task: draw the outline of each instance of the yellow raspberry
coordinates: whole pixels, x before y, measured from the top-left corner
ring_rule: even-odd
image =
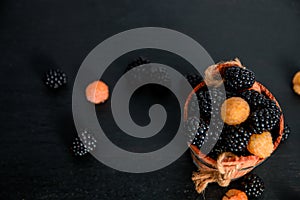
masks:
[[[224,122],[229,125],[237,125],[245,121],[248,117],[250,113],[250,109],[249,105],[243,98],[239,97],[232,97],[226,100],[225,100],[221,107],[221,117]]]
[[[294,75],[292,82],[293,84],[293,89],[296,94],[300,95],[300,71],[298,72]]]
[[[294,85],[295,84],[300,85],[300,71],[298,72],[294,75],[294,76],[292,81]]]
[[[294,84],[293,87],[294,92],[299,95],[300,95],[300,84]]]
[[[244,192],[240,190],[234,189],[230,189],[225,195],[222,199],[223,200],[248,200],[248,198],[245,192]]]
[[[261,134],[252,134],[248,143],[247,148],[249,152],[261,158],[266,158],[270,156],[273,151],[274,147],[272,139],[271,133],[266,131]]]

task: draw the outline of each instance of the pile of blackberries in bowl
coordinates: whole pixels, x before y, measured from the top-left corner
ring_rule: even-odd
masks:
[[[196,78],[190,79],[190,84],[195,87],[186,100],[184,112],[185,126],[185,133],[192,153],[192,157],[200,172],[211,169],[216,170],[218,165],[220,156],[226,153],[234,156],[229,159],[231,163],[235,162],[235,165],[242,166],[232,174],[231,179],[236,179],[241,177],[248,173],[271,155],[278,146],[281,141],[284,130],[284,121],[282,111],[277,101],[270,91],[256,80],[254,72],[244,67],[238,59],[232,61],[222,62],[207,68],[205,75],[204,80],[198,83],[193,82]]]

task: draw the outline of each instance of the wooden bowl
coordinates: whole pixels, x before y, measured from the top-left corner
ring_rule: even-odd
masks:
[[[253,155],[243,156],[230,157],[223,160],[222,163],[224,166],[230,168],[230,167],[239,165],[240,169],[236,171],[232,176],[234,180],[235,179],[241,177],[249,172],[264,161],[266,159]],[[193,161],[199,169],[199,170],[204,169],[212,170],[216,170],[217,166],[217,161],[213,159],[207,155],[203,154],[195,145],[189,145],[192,155]],[[278,102],[270,91],[264,86],[256,81],[251,89],[258,91],[265,96],[270,99],[275,101],[278,107],[281,109]],[[189,95],[185,103],[184,112],[184,120],[187,120],[188,116],[188,110],[189,102],[191,101],[192,95],[205,86],[205,82],[204,81],[197,85],[194,89]],[[273,138],[274,148],[273,153],[277,148],[281,141],[282,136],[284,127],[284,119],[282,113],[280,117],[279,127],[278,131],[279,131],[277,138]],[[226,65],[226,67],[230,65]]]

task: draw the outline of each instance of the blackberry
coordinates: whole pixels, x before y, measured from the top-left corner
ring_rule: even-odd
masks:
[[[291,130],[289,126],[287,125],[285,125],[284,128],[282,137],[281,141],[284,142],[287,140],[291,132]]]
[[[205,140],[206,136],[206,133],[208,129],[208,125],[205,123],[203,119],[199,119],[196,117],[190,117],[187,122],[186,127],[186,133],[188,138],[188,142],[192,144],[197,146],[200,149]]]
[[[224,138],[222,138],[223,142],[224,145],[227,152],[231,152],[238,155],[245,155],[247,152],[247,147],[249,139],[250,139],[251,133],[250,133],[241,126],[233,126],[225,125],[223,132]]]
[[[203,81],[202,77],[200,75],[196,74],[189,74],[185,76],[187,77],[186,78],[187,80],[194,89],[201,81]]]
[[[280,118],[281,112],[280,108],[276,105],[275,101],[274,101],[270,99],[266,99],[264,103],[265,107],[273,110],[276,114],[277,116],[278,114]]]
[[[127,69],[126,67],[126,72],[138,66],[145,64],[149,64],[150,62],[150,60],[144,57],[140,56],[128,64]]]
[[[97,143],[96,139],[93,137],[92,133],[91,133],[86,130],[85,130],[81,133],[80,137],[81,135],[80,139],[79,137],[76,137],[73,143],[72,149],[75,156],[82,156],[89,152],[93,151],[96,147],[96,143]]]
[[[251,133],[255,133],[258,134],[263,132],[264,131],[270,131],[278,124],[280,117],[280,113],[277,112],[273,109],[269,108],[265,108],[263,109],[254,111],[251,114],[248,118],[248,122]]]
[[[255,80],[255,76],[253,72],[247,69],[244,69],[240,67],[234,66],[226,69],[225,68],[224,77],[224,84],[226,89],[232,91],[238,91],[250,88],[254,84]]]
[[[131,70],[133,70],[131,74],[131,75],[128,80],[130,84],[135,84],[143,81],[145,78],[150,77],[151,72],[150,71],[149,67],[145,68],[136,68],[139,66],[145,64],[149,64],[150,62],[151,61],[146,58],[140,56],[134,60],[130,63],[128,65],[125,72],[127,72]]]
[[[247,174],[249,175],[245,175],[242,179],[242,184],[243,189],[247,195],[250,199],[257,198],[261,197],[265,189],[265,186],[263,181],[258,175],[254,174]]]
[[[213,113],[214,116],[215,115],[219,116],[220,111],[220,107],[221,105],[224,101],[226,97],[226,95],[220,90],[216,89],[213,89],[209,90],[201,90],[197,92],[198,99],[201,118],[202,117],[210,119]],[[212,110],[212,103],[214,103],[214,110]],[[211,101],[214,100],[214,102]]]
[[[209,118],[211,113],[211,101],[209,92],[204,90],[199,90],[201,91],[197,92],[198,100],[201,117]]]
[[[155,83],[160,84],[162,84],[168,87],[171,85],[171,81],[170,76],[168,73],[166,68],[165,67],[157,66],[151,66],[150,71],[150,80]]]
[[[96,147],[97,140],[94,137],[92,133],[86,130],[84,130],[81,134],[81,138],[82,142],[87,150],[89,152],[93,151]]]
[[[213,159],[217,160],[218,157],[221,153],[226,152],[225,145],[224,143],[223,145],[223,140],[220,138],[215,145],[211,150],[208,155],[210,157]]]
[[[271,112],[276,116],[280,118],[281,112],[280,108],[276,105],[275,101],[272,100],[267,98],[262,94],[254,90],[246,90],[239,95],[246,100],[250,106],[250,107],[252,111],[256,111],[260,109],[264,109],[266,108],[273,111]]]
[[[200,112],[199,114],[199,104],[198,99],[196,94],[193,94],[190,101],[189,100],[188,109],[188,115],[191,116],[199,116]]]
[[[134,84],[145,81],[150,81],[157,84],[162,84],[168,87],[170,86],[171,82],[170,77],[165,67],[157,66],[151,66],[143,68],[137,68],[138,66],[151,63],[149,59],[140,56],[136,59],[127,65],[126,72],[130,70],[133,70],[132,77],[130,77],[129,82],[132,84]]]
[[[75,156],[82,156],[88,153],[88,151],[85,147],[85,146],[82,142],[79,137],[76,137],[72,144],[73,146],[72,145],[72,150]]]
[[[254,90],[246,90],[241,93],[240,96],[247,101],[249,105],[252,110],[260,109],[264,105],[266,101],[266,97],[258,92]]]
[[[48,88],[53,89],[58,89],[67,84],[67,75],[62,70],[58,69],[51,69],[45,73],[44,79],[44,83]]]

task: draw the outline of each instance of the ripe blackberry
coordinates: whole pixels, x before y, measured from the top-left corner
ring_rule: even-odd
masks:
[[[188,138],[188,142],[192,144],[197,146],[200,149],[205,140],[206,137],[206,133],[208,129],[208,125],[205,123],[203,119],[199,119],[196,117],[191,117],[187,120],[186,127],[186,133]]]
[[[250,88],[254,84],[255,80],[255,76],[253,72],[247,69],[244,69],[240,67],[234,66],[226,69],[225,68],[224,77],[224,84],[226,89],[232,91],[238,91]]]
[[[200,112],[199,114],[199,104],[198,99],[196,94],[193,94],[190,101],[189,100],[188,109],[188,115],[191,116],[199,116]]]
[[[87,150],[82,142],[79,137],[76,137],[72,144],[72,150],[75,156],[82,156],[88,153],[88,150]]]
[[[246,174],[242,179],[242,184],[243,189],[247,195],[250,199],[253,198],[259,198],[263,193],[265,189],[264,183],[263,181],[258,175],[254,174]]]
[[[238,155],[245,155],[247,151],[247,147],[249,139],[251,135],[251,133],[250,133],[241,126],[233,126],[225,125],[223,132],[224,137],[222,138],[223,142],[224,145],[227,152],[231,152]]]
[[[250,106],[250,107],[252,110],[256,110],[260,108],[265,104],[266,98],[265,96],[254,90],[246,90],[241,93],[240,96],[247,101]]]
[[[80,138],[76,137],[73,143],[72,149],[75,156],[82,156],[89,152],[93,151],[96,147],[96,143],[97,143],[96,139],[93,137],[92,133],[91,133],[86,130],[85,130],[81,133]]]
[[[266,99],[264,103],[265,107],[273,110],[276,114],[277,116],[278,114],[280,118],[281,112],[280,108],[276,105],[275,101],[274,101],[270,99]]]
[[[250,106],[251,110],[254,111],[261,109],[268,108],[269,110],[273,110],[274,115],[280,117],[281,113],[281,111],[274,101],[265,97],[264,95],[254,90],[246,90],[239,95],[246,100]]]
[[[130,70],[133,70],[132,77],[130,77],[129,82],[132,84],[134,84],[145,81],[150,81],[157,84],[163,84],[167,86],[167,87],[170,86],[171,82],[170,77],[168,73],[166,68],[159,66],[151,66],[143,68],[136,68],[139,66],[144,64],[148,64],[151,62],[148,59],[141,56],[136,59],[127,65],[126,72]]]
[[[140,56],[128,64],[127,69],[126,67],[126,72],[138,66],[145,64],[149,64],[150,62],[150,60],[144,57]]]
[[[97,140],[94,137],[92,133],[86,130],[84,130],[81,134],[81,140],[88,152],[89,152],[93,151],[96,147]]]
[[[162,84],[168,87],[171,85],[171,81],[170,76],[166,68],[161,66],[151,66],[150,71],[150,81],[151,81],[158,84]]]
[[[226,147],[225,149],[226,144],[222,143],[225,142],[221,139],[223,138],[220,138],[215,145],[211,150],[208,155],[210,157],[213,159],[217,160],[218,156],[224,152],[226,152]]]
[[[265,108],[263,109],[254,111],[251,114],[248,118],[248,124],[251,131],[251,133],[255,133],[258,134],[263,132],[264,131],[270,131],[278,124],[280,117],[280,113],[277,112],[273,109],[269,108]]]
[[[221,91],[217,89],[213,89],[209,90],[201,90],[197,92],[198,99],[201,118],[202,117],[209,119],[212,115],[216,115],[219,116],[220,112],[220,107],[226,98],[226,95]],[[212,110],[212,102],[214,106],[214,110]],[[212,101],[213,99],[213,103]]]
[[[58,89],[67,84],[67,78],[66,73],[59,69],[51,69],[45,73],[44,79],[44,83],[48,88],[53,89]]]
[[[283,132],[282,138],[281,141],[284,142],[287,140],[291,132],[291,130],[289,126],[287,125],[285,125]]]
[[[144,64],[148,64],[151,62],[148,59],[140,56],[140,57],[137,58],[130,63],[128,65],[125,71],[126,72],[133,70],[131,74],[131,75],[128,80],[130,84],[134,84],[138,83],[142,81],[146,78],[150,77],[151,72],[150,71],[149,67],[145,68],[136,68],[139,66]]]
[[[202,80],[203,80],[201,76],[197,74],[189,74],[185,76],[187,77],[186,78],[187,80],[194,89]]]

